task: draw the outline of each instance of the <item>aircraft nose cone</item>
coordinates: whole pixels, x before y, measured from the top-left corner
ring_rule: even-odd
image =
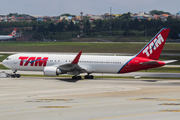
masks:
[[[2,63],[4,66],[7,66],[7,61],[5,60],[3,60]]]
[[[4,59],[2,62],[3,66],[4,64]]]

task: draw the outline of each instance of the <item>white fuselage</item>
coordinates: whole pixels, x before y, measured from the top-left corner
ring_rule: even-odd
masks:
[[[4,35],[0,35],[0,40],[3,40],[15,38],[12,36]]]
[[[18,70],[37,71],[43,71],[45,66],[55,66],[57,67],[61,65],[67,64],[72,62],[76,55],[61,55],[43,54],[16,54],[8,57],[8,60],[4,60],[2,64],[9,68],[14,70]],[[83,68],[90,69],[92,72],[97,73],[118,73],[118,72],[129,60],[133,58],[131,55],[131,57],[127,56],[100,56],[82,55],[79,60],[78,65],[82,67]],[[48,58],[46,65],[45,63],[43,63],[39,64],[39,58],[41,59]],[[19,59],[19,57],[26,57],[26,59]],[[31,61],[29,60],[31,62],[25,62],[29,59],[31,59]]]

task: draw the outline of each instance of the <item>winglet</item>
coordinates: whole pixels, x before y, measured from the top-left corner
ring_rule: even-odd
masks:
[[[82,52],[81,50],[72,62],[71,64],[78,64],[80,57],[82,53]]]

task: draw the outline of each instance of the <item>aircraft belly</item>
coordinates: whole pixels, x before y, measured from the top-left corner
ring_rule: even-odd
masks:
[[[0,37],[0,40],[11,39],[13,37],[6,37],[2,36],[4,37]]]
[[[111,67],[106,67],[108,66],[104,67],[103,67],[97,70],[96,72],[99,73],[117,73],[119,69],[114,67],[115,68]]]
[[[94,70],[95,73],[117,73],[122,66],[123,65],[106,65],[108,64],[104,65],[103,64],[101,65],[93,65],[91,66]]]

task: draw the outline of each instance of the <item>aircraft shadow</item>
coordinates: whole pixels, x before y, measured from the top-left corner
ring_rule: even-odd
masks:
[[[76,82],[80,80],[74,80],[70,78],[56,78],[56,80],[67,82],[77,83]]]
[[[157,82],[159,80],[143,80],[141,81],[150,82]]]

